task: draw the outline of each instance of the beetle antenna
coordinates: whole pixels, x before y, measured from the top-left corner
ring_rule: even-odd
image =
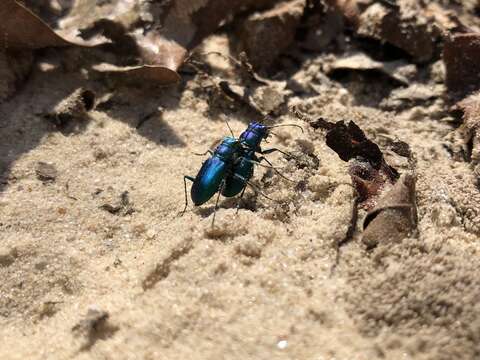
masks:
[[[301,129],[302,133],[304,133],[304,129],[299,125],[293,124],[283,124],[279,125],[275,125],[266,127],[269,129],[279,127],[285,127],[289,126],[293,127],[297,127]]]
[[[233,138],[237,138],[236,137],[226,118],[224,117],[222,117],[226,124]]]

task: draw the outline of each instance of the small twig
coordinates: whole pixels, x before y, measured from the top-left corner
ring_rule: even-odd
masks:
[[[65,189],[67,198],[77,201],[79,200],[75,197],[70,195],[69,190],[69,180],[68,180],[65,185]]]

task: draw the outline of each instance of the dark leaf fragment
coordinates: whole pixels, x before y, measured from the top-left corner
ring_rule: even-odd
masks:
[[[348,161],[353,158],[360,157],[368,161],[375,169],[379,169],[383,160],[383,156],[378,146],[367,138],[362,130],[351,120],[346,126],[343,121],[339,121],[331,130],[327,132],[326,139],[326,143],[330,148],[336,152],[343,161]]]

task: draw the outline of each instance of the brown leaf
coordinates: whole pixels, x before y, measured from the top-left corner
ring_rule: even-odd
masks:
[[[269,5],[273,0],[246,1],[240,0],[173,0],[166,4],[152,4],[151,11],[152,15],[160,13],[160,17],[154,19],[154,25],[149,32],[137,31],[131,32],[131,36],[137,44],[141,65],[127,66],[120,66],[108,64],[101,64],[95,67],[95,70],[113,75],[127,75],[131,78],[135,79],[155,81],[161,85],[167,85],[178,82],[180,78],[177,72],[178,68],[183,64],[190,50],[194,49],[206,37],[216,30],[224,20],[245,8]]]
[[[74,45],[81,46],[93,46],[103,42],[96,39],[93,41],[85,41],[82,39],[74,36],[67,38],[62,37],[54,31],[42,20],[36,15],[18,2],[14,0],[4,0],[0,9],[0,42],[2,50],[13,49],[37,49],[47,47],[61,47]]]
[[[480,88],[480,33],[469,33],[465,34],[457,34],[448,36],[445,41],[443,56],[446,69],[446,84],[449,90],[458,94],[465,95]]]
[[[415,192],[415,178],[413,174],[404,173],[390,191],[380,198],[376,207],[366,215],[363,226],[364,230],[362,238],[362,242],[369,248],[373,248],[380,243],[398,243],[404,238],[410,235],[416,227],[417,221],[416,199]]]
[[[331,123],[321,118],[310,123],[313,128],[322,128],[327,130],[326,139],[326,145],[336,152],[343,161],[350,162],[349,169],[353,184],[358,195],[358,205],[363,208],[370,209],[376,206],[376,201],[385,188],[395,183],[399,175],[397,170],[387,164],[381,151],[377,144],[367,138],[364,132],[351,120],[347,125],[342,121],[335,123]],[[300,114],[296,115],[302,118],[305,118]]]

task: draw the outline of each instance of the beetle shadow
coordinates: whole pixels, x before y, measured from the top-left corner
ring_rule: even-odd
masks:
[[[157,144],[162,145],[176,147],[185,147],[186,143],[178,136],[174,130],[163,117],[163,111],[177,108],[182,89],[181,87],[176,87],[164,88],[159,91],[148,87],[131,89],[127,87],[119,90],[112,94],[109,99],[97,105],[96,110],[106,113],[110,117],[114,119],[125,123],[136,130],[138,134]],[[141,109],[135,104],[141,104]]]
[[[0,105],[0,193],[7,184],[14,184],[16,180],[16,175],[11,173],[11,167],[18,158],[39,146],[43,139],[51,133],[59,132],[66,136],[82,132],[88,124],[88,119],[73,122],[63,127],[58,127],[46,116],[53,108],[79,87],[83,86],[85,82],[79,74],[70,74],[63,76],[59,76],[60,72],[56,70],[46,71],[41,71],[37,69],[32,71],[22,88],[17,91],[15,95]]]
[[[258,210],[257,203],[258,195],[254,193],[247,193],[241,198],[237,196],[229,198],[221,198],[219,202],[217,211],[223,209],[233,209],[246,210],[254,212]],[[215,204],[211,204],[213,205],[197,207],[193,211],[203,218],[207,218],[213,214],[215,210]],[[216,197],[216,194],[213,196]]]

